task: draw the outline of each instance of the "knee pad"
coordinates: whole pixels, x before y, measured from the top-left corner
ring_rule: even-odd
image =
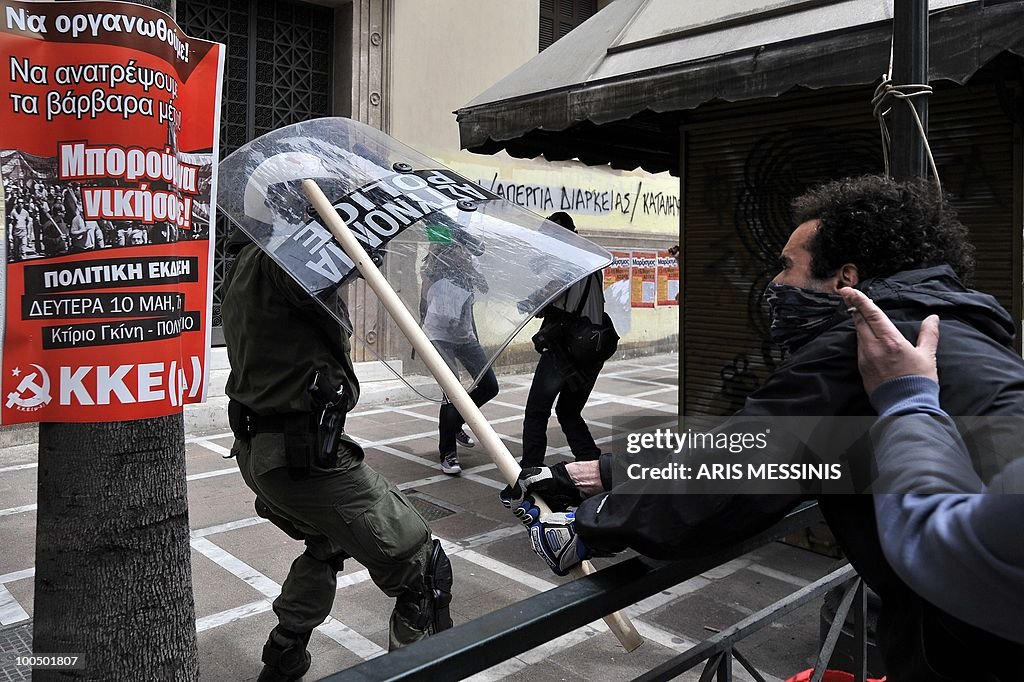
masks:
[[[431,599],[433,628],[434,633],[453,627],[449,608],[452,597],[451,589],[453,584],[453,571],[451,563],[438,540],[434,539],[426,578],[426,585]]]
[[[453,572],[451,564],[439,541],[434,539],[425,572],[422,591],[407,589],[397,598],[396,609],[405,620],[418,630],[426,630],[435,633],[452,627],[453,622],[450,616],[451,589],[453,582]]]
[[[311,657],[306,649],[311,632],[303,633],[295,633],[285,630],[279,626],[274,628],[264,646],[261,659],[265,666],[259,677],[259,682],[275,682],[281,680],[295,680],[302,676],[309,669],[311,662]]]

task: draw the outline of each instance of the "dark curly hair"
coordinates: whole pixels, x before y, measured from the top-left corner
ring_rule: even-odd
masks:
[[[901,271],[949,264],[962,281],[968,281],[974,270],[974,247],[969,241],[967,228],[956,218],[955,211],[939,197],[933,185],[924,181],[898,182],[882,176],[864,175],[830,182],[810,190],[793,201],[792,206],[796,225],[818,218],[821,226],[807,244],[812,256],[811,273],[815,278],[827,278],[848,262],[855,264],[861,279],[890,276]]]

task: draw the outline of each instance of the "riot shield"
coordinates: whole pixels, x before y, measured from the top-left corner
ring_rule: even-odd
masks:
[[[225,214],[358,338],[401,379],[428,400],[441,400],[442,392],[397,329],[389,330],[390,318],[383,315],[371,337],[357,324],[355,330],[339,301],[359,273],[319,220],[300,186],[304,179],[315,181],[370,255],[378,262],[389,283],[467,388],[472,388],[501,352],[544,306],[563,295],[568,287],[611,262],[611,255],[599,246],[496,195],[376,129],[346,118],[324,118],[287,126],[253,140],[221,161],[217,202]],[[382,348],[382,339],[390,339],[390,349]]]

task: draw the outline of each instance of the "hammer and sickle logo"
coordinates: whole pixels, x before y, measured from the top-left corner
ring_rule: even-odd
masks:
[[[26,373],[22,378],[16,389],[7,395],[6,407],[18,409],[24,411],[34,411],[40,409],[51,401],[50,390],[50,379],[46,371],[38,365],[32,363],[31,367],[37,370]],[[15,370],[15,377],[19,373]]]

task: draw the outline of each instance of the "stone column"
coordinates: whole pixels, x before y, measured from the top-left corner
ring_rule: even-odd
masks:
[[[351,118],[386,132],[390,130],[391,40],[393,5],[394,0],[352,0],[351,41],[352,48],[351,99]],[[353,347],[353,360],[358,361],[374,360],[378,356],[390,359],[393,355],[387,336],[386,312],[361,279],[350,286],[349,304],[353,325],[357,332]]]

